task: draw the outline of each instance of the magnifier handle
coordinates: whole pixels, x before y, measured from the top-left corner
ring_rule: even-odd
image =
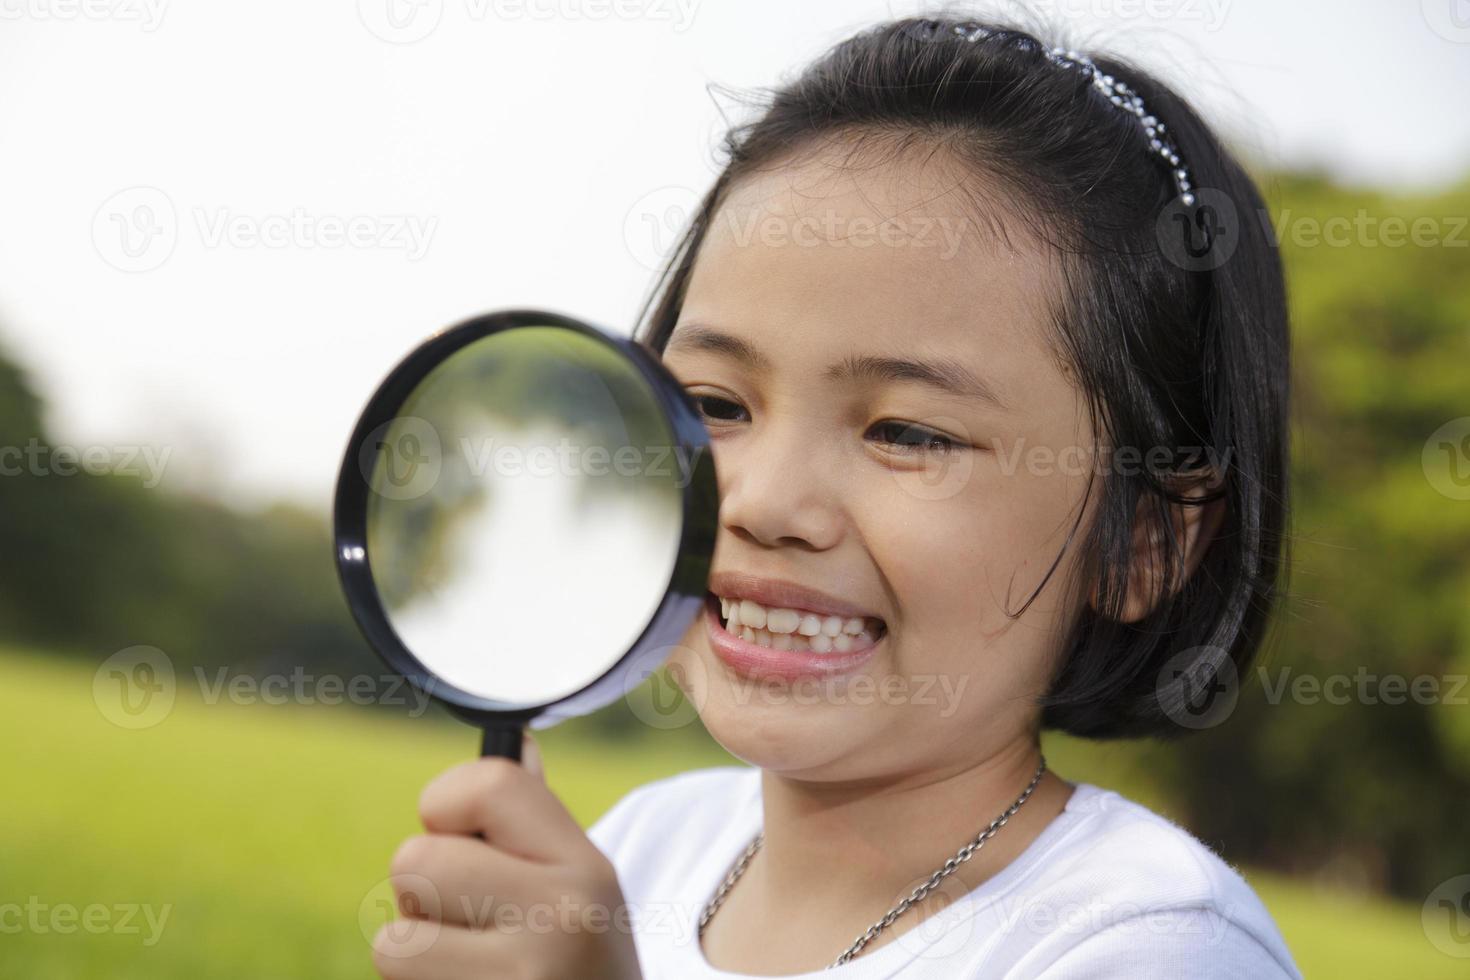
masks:
[[[481,757],[500,756],[519,762],[521,758],[521,752],[523,736],[522,727],[517,726],[489,726],[484,729],[481,752]]]
[[[521,751],[523,735],[522,728],[518,725],[513,726],[487,726],[483,730],[481,757],[500,756],[521,762]],[[484,840],[484,833],[476,832],[473,836]]]

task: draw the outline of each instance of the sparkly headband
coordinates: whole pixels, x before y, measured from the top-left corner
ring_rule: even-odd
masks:
[[[1098,69],[1088,56],[1069,49],[1054,46],[1046,55],[1053,63],[1072,70],[1077,70],[1091,80],[1092,87],[1104,95],[1113,105],[1137,118],[1148,140],[1151,151],[1168,163],[1180,201],[1188,208],[1196,202],[1188,171],[1176,149],[1164,135],[1166,125],[1145,109],[1142,98],[1125,83]],[[995,33],[981,25],[956,25],[952,32],[968,41],[975,41],[990,36]]]

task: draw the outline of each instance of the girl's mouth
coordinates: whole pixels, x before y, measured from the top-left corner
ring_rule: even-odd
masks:
[[[707,593],[705,619],[713,651],[733,670],[749,677],[787,679],[830,676],[850,671],[869,660],[887,634],[886,623],[873,617],[838,617],[799,609],[767,607],[740,597],[722,597]]]

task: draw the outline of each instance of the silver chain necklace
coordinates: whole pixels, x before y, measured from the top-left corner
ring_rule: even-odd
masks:
[[[827,969],[841,965],[852,959],[876,936],[913,905],[924,898],[945,878],[966,861],[1015,814],[1033,792],[1046,768],[1046,761],[1043,754],[1035,774],[1027,787],[1007,810],[972,840],[961,848],[926,880],[857,938]],[[745,871],[750,861],[763,842],[763,830],[752,840],[705,907],[698,922],[698,936],[702,938],[706,926],[723,902],[729,890]]]

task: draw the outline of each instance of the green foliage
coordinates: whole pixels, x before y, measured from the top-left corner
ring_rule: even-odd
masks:
[[[159,647],[181,666],[226,664],[243,671],[261,671],[301,662],[318,669],[377,668],[349,617],[335,579],[328,533],[321,515],[279,505],[257,513],[239,513],[213,501],[148,488],[140,477],[79,471],[64,475],[50,463],[50,443],[42,426],[39,402],[16,366],[0,357],[0,446],[22,451],[39,445],[43,465],[34,468],[10,454],[0,484],[0,634],[11,642],[28,642],[100,661],[121,648],[142,644]]]
[[[17,748],[7,762],[6,781],[26,789],[0,809],[1,902],[33,902],[48,907],[149,905],[163,928],[155,932],[25,930],[0,936],[3,975],[42,980],[103,976],[120,980],[219,978],[358,978],[372,975],[368,939],[384,921],[389,859],[401,840],[417,831],[414,803],[429,778],[473,755],[477,740],[465,726],[371,715],[348,708],[207,704],[181,690],[172,712],[153,728],[115,729],[90,699],[92,672],[79,663],[0,650],[0,741]],[[1414,905],[1326,898],[1310,887],[1249,873],[1307,976],[1448,978],[1462,975],[1461,966],[1426,943]],[[585,827],[632,787],[688,769],[735,762],[690,729],[610,742],[579,720],[537,734],[551,787]],[[1057,745],[1047,751],[1064,767],[1076,762],[1078,752],[1112,753],[1116,746]]]
[[[1272,210],[1288,276],[1293,324],[1293,512],[1290,592],[1270,649],[1243,681],[1240,703],[1228,723],[1183,743],[1172,785],[1192,827],[1235,856],[1296,872],[1349,862],[1368,883],[1420,900],[1441,881],[1470,867],[1470,837],[1464,833],[1464,804],[1470,792],[1470,585],[1470,502],[1445,496],[1426,475],[1425,444],[1444,423],[1470,415],[1470,184],[1437,196],[1410,198],[1336,188],[1319,179],[1281,177],[1271,184]],[[1427,703],[1384,685],[1390,675],[1438,692]],[[1391,219],[1422,229],[1421,244],[1394,245]],[[1313,685],[1335,682],[1330,699]],[[1449,464],[1470,469],[1470,457]]]
[[[19,366],[0,353],[0,445],[23,446],[30,437],[40,435],[42,431],[41,408],[40,400],[31,387],[28,379]]]

